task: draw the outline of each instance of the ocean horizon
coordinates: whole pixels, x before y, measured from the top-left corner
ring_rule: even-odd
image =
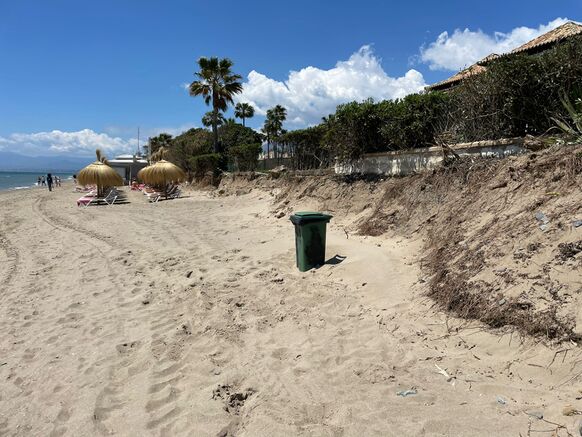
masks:
[[[36,188],[41,188],[36,185],[39,176],[44,176],[46,180],[46,173],[27,171],[0,171],[0,191]],[[72,179],[73,172],[66,173],[58,172],[56,173],[52,173],[53,176],[58,176],[62,178],[62,180]]]

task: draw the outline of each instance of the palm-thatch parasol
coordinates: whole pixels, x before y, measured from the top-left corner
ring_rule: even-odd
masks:
[[[163,186],[167,198],[167,183],[171,181],[176,182],[180,182],[186,180],[186,175],[181,168],[172,163],[162,159],[162,160],[140,170],[137,175],[140,180],[151,185],[158,186]]]
[[[106,164],[107,160],[102,156],[100,150],[97,150],[97,156],[98,160],[89,165],[80,171],[77,176],[78,182],[82,185],[88,185],[93,184],[98,186],[98,196],[99,198],[102,194],[103,187],[111,187],[123,185],[123,178],[112,168]]]

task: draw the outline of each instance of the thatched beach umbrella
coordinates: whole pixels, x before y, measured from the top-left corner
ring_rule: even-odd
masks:
[[[102,195],[103,187],[111,187],[123,185],[123,179],[115,170],[105,163],[99,161],[95,161],[80,171],[77,176],[77,181],[82,185],[89,185],[93,184],[98,186],[98,196]]]
[[[175,182],[181,182],[186,180],[186,174],[181,168],[172,163],[162,159],[162,160],[140,170],[137,175],[140,180],[148,184],[156,186],[163,186],[165,191],[168,182],[172,181]]]

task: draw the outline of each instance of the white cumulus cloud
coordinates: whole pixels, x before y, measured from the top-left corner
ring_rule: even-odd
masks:
[[[467,28],[463,30],[457,29],[451,34],[446,31],[440,34],[436,40],[420,49],[420,60],[429,65],[430,70],[459,70],[470,65],[492,53],[502,54],[510,51],[538,36],[551,30],[569,21],[567,18],[556,18],[548,23],[540,25],[536,28],[518,27],[507,33],[499,32],[488,34],[480,30],[473,31]]]
[[[48,132],[26,133],[15,133],[11,134],[6,137],[0,137],[0,149],[31,156],[35,156],[67,154],[73,156],[91,156],[98,147],[107,155],[111,158],[114,154],[131,152],[136,150],[137,140],[133,139],[127,140],[117,137],[113,137],[103,133],[98,133],[90,129],[83,129],[83,130],[72,132],[67,132],[56,130]]]
[[[339,61],[332,69],[324,70],[310,65],[298,71],[291,71],[286,81],[278,81],[254,70],[250,72],[241,94],[237,97],[237,101],[252,103],[259,115],[264,115],[267,109],[279,104],[287,108],[288,114],[287,120],[290,125],[297,127],[319,123],[322,117],[334,112],[338,104],[356,100],[360,101],[371,97],[377,100],[397,98],[422,90],[426,84],[421,73],[413,69],[409,70],[404,76],[395,78],[388,75],[381,66],[381,61],[374,53],[371,47],[367,45],[362,47],[345,61]]]

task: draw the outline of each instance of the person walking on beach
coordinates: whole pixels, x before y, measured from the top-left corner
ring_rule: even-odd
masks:
[[[41,176],[38,176],[37,182],[37,186],[40,187],[41,185]]]
[[[51,173],[48,173],[47,176],[46,180],[47,182],[49,191],[53,191],[52,190],[53,179]]]
[[[43,186],[47,185],[46,184],[45,181],[45,177],[43,176],[42,175],[41,184]]]

